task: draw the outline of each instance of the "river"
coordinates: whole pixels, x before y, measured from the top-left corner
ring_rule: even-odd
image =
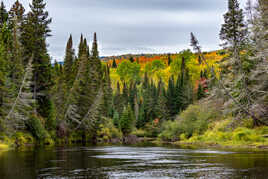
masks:
[[[107,178],[122,179],[128,178],[133,179],[140,178],[144,179],[155,178],[162,178],[166,179],[173,178],[209,178],[213,179],[222,178],[268,178],[268,152],[238,151],[227,151],[211,149],[199,149],[167,147],[148,147],[144,146],[140,147],[122,146],[101,146],[97,147],[58,147],[46,149],[13,150],[4,152],[0,152],[0,179],[29,179],[33,178],[52,179],[63,179],[90,178],[105,179]]]

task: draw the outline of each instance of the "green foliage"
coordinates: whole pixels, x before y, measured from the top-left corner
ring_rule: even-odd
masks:
[[[31,133],[37,140],[41,141],[46,137],[47,133],[41,122],[39,118],[33,115],[32,115],[30,119],[28,120],[26,124],[28,128],[29,132],[31,132]]]
[[[179,138],[180,134],[182,134],[182,131],[179,126],[177,122],[178,121],[164,121],[162,125],[161,132],[158,137],[162,140],[165,141],[177,141]]]
[[[57,123],[56,122],[56,112],[54,104],[51,100],[50,102],[49,100],[48,105],[45,105],[49,108],[47,109],[48,111],[48,116],[46,120],[46,129],[49,130],[55,130],[56,128]]]
[[[113,59],[112,68],[117,68],[117,65],[115,59]]]
[[[161,60],[155,60],[150,63],[147,63],[145,67],[145,72],[150,73],[148,74],[154,73],[165,68],[165,63]]]
[[[204,134],[204,132],[208,129],[209,123],[213,120],[217,119],[218,115],[218,113],[212,107],[208,108],[204,106],[198,105],[191,105],[177,117],[175,121],[169,121],[164,123],[163,126],[162,131],[159,137],[164,140],[175,140],[179,138],[181,134],[184,134],[186,138],[190,138],[191,137],[195,134],[195,135],[199,135]]]
[[[100,125],[98,130],[97,133],[98,139],[102,141],[103,142],[110,142],[112,138],[113,139],[120,139],[122,138],[122,134],[119,129],[115,127],[111,119],[105,119],[105,121]]]
[[[28,133],[16,132],[13,137],[15,141],[15,144],[18,146],[25,146],[27,144],[34,144],[34,140],[35,141],[33,137]]]
[[[70,89],[74,80],[73,78],[74,78],[73,70],[74,62],[74,58],[75,54],[74,53],[73,44],[72,35],[70,35],[69,39],[66,46],[64,62],[64,76],[65,82],[67,85],[68,89]]]
[[[197,98],[198,100],[203,99],[201,98],[205,97],[205,93],[204,89],[201,84],[198,85]]]
[[[133,80],[139,81],[140,79],[140,65],[135,62],[133,63],[129,62],[131,61],[126,60],[122,62],[118,65],[117,69],[117,73],[120,77],[121,80],[125,81],[129,81],[130,79]]]
[[[116,110],[114,113],[113,119],[113,123],[116,128],[120,129],[120,121],[119,114]]]
[[[131,133],[135,125],[135,120],[134,115],[132,111],[130,106],[129,105],[126,109],[126,106],[120,118],[120,126],[121,130],[124,135],[125,136]]]

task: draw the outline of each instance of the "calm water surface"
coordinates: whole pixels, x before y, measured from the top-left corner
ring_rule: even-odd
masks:
[[[56,179],[96,178],[103,179],[107,178],[122,179],[128,178],[132,179],[139,178],[167,178],[209,178],[213,179],[220,178],[268,178],[268,152],[254,152],[246,151],[240,152],[203,149],[190,149],[163,147],[136,147],[114,146],[108,146],[104,147],[74,147],[46,149],[38,149],[22,151],[14,151],[0,152],[0,179],[29,179],[33,178]]]

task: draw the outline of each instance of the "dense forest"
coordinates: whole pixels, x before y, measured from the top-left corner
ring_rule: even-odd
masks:
[[[26,144],[36,144],[43,145],[81,143],[127,143],[138,138],[152,138],[158,141],[179,142],[201,142],[227,144],[246,144],[267,145],[268,123],[268,0],[260,0],[255,4],[249,0],[244,11],[239,5],[238,0],[228,0],[228,7],[219,35],[222,42],[220,50],[209,52],[202,52],[202,48],[194,34],[189,32],[189,39],[192,49],[186,49],[176,54],[127,55],[116,57],[110,57],[100,58],[98,48],[97,34],[93,33],[93,44],[89,45],[88,40],[81,35],[78,51],[74,50],[72,34],[68,39],[65,51],[64,63],[51,63],[52,60],[47,49],[47,40],[51,35],[51,30],[49,26],[52,22],[43,0],[32,0],[30,11],[26,13],[21,3],[17,0],[9,11],[2,1],[0,9],[0,143],[13,146],[22,146]]]

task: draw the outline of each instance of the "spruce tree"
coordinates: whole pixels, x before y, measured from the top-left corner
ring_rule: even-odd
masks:
[[[105,69],[103,81],[104,99],[104,102],[103,111],[105,114],[105,116],[109,117],[113,117],[112,100],[113,91],[111,85],[110,73],[110,69],[108,65],[107,64]]]
[[[164,85],[162,81],[163,80],[160,80],[158,85],[159,95],[157,101],[156,107],[155,109],[157,118],[161,119],[162,121],[164,120],[168,120],[170,119],[169,112],[167,105],[167,100],[165,96],[165,92]]]
[[[130,106],[128,104],[128,107],[125,107],[122,114],[120,118],[120,127],[122,132],[124,136],[126,136],[131,133],[133,128],[135,125],[135,120],[133,112]]]
[[[5,22],[6,24],[8,20],[8,13],[4,4],[2,0],[1,2],[0,9],[0,28],[2,28]]]
[[[253,102],[249,94],[251,93],[249,89],[248,76],[248,72],[244,67],[248,62],[247,58],[242,58],[241,52],[245,47],[247,43],[248,35],[248,31],[245,24],[244,19],[243,11],[244,10],[240,9],[238,0],[228,0],[228,12],[224,15],[224,19],[225,23],[222,26],[220,34],[220,39],[225,42],[225,46],[229,48],[231,54],[228,60],[223,65],[225,69],[229,69],[231,72],[231,74],[226,74],[222,73],[222,77],[226,79],[225,81],[226,85],[232,87],[233,93],[237,93],[240,95],[237,99],[242,105],[249,106]],[[240,111],[240,108],[235,109]],[[253,64],[255,62],[249,62]]]
[[[6,114],[7,108],[6,110],[5,101],[7,96],[8,90],[7,82],[9,74],[8,72],[9,60],[6,46],[6,42],[5,38],[10,35],[10,31],[8,31],[7,26],[3,26],[1,29],[0,38],[0,120],[3,119]],[[2,126],[1,128],[3,128]]]
[[[206,96],[205,95],[204,89],[201,84],[198,85],[197,98],[199,100],[201,99]]]
[[[115,59],[113,59],[112,68],[117,68],[117,65]]]
[[[131,56],[129,59],[129,60],[132,64],[134,62],[134,58]]]
[[[38,106],[37,110],[39,114],[43,117],[47,119],[51,116],[51,103],[49,95],[49,91],[52,85],[51,74],[51,66],[50,59],[48,55],[47,50],[46,38],[50,36],[50,31],[49,24],[51,23],[52,19],[48,17],[48,12],[45,10],[46,4],[43,0],[33,0],[30,6],[31,11],[27,15],[25,22],[23,22],[22,27],[21,42],[24,46],[24,64],[28,61],[29,56],[33,55],[33,78],[34,82],[33,89],[35,95],[38,102]]]
[[[176,95],[177,95],[176,93],[174,81],[174,77],[172,77],[174,76],[170,77],[168,84],[167,93],[166,91],[167,106],[169,110],[169,115],[173,117],[177,114],[178,109],[177,108],[176,102],[177,100]]]
[[[78,50],[78,59],[80,59],[82,55],[83,54],[85,49],[84,44],[84,39],[83,34],[81,34],[80,39]]]
[[[168,65],[169,67],[172,61],[171,56],[172,55],[168,54]]]
[[[71,88],[73,81],[73,74],[74,58],[74,53],[73,44],[72,35],[70,35],[69,39],[66,46],[64,62],[64,76],[65,82],[69,90]]]
[[[125,103],[124,105],[124,99],[120,91],[121,91],[120,87],[120,83],[118,81],[117,84],[117,89],[114,96],[113,100],[114,110],[118,112],[120,116],[123,111],[124,107]]]
[[[31,87],[33,84],[33,70],[32,59],[30,59],[26,69],[25,72],[23,79],[16,97],[13,103],[10,105],[11,107],[6,117],[6,121],[7,121],[12,124],[8,125],[13,127],[12,128],[17,130],[20,129],[25,129],[26,125],[26,122],[30,120],[32,117],[32,115],[36,115],[36,99],[34,98],[34,94],[31,89]]]
[[[232,47],[232,50],[237,52],[234,53],[238,53],[239,47],[245,43],[247,32],[244,21],[243,9],[240,9],[238,0],[229,0],[228,3],[228,11],[224,16],[224,23],[222,26],[220,33],[220,39],[224,41],[225,41],[225,45]]]

